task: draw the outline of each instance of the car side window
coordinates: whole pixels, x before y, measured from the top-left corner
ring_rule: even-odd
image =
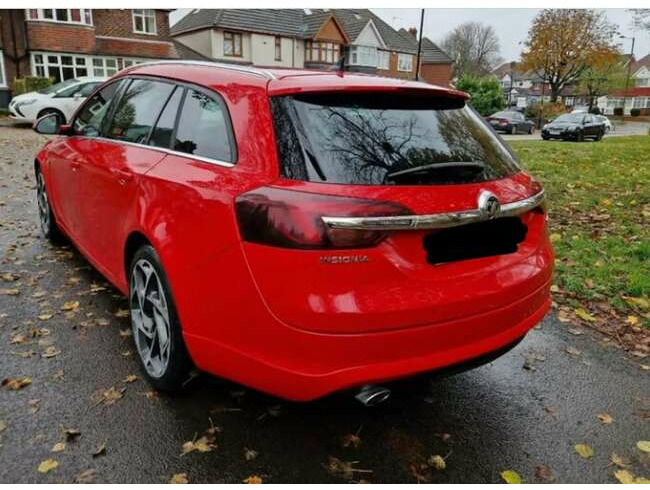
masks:
[[[144,79],[134,79],[117,103],[106,137],[126,142],[141,143],[146,143],[153,126],[165,103],[174,88],[174,84]]]
[[[76,133],[89,137],[96,137],[100,135],[102,123],[107,113],[112,101],[118,92],[123,80],[119,80],[104,87],[84,103],[74,121],[73,126]]]
[[[235,158],[235,152],[228,114],[223,102],[195,89],[188,89],[185,97],[172,148],[173,150],[216,160],[234,163]]]
[[[81,97],[85,98],[89,96],[99,84],[99,82],[94,82],[92,83],[88,83],[84,85],[74,92],[74,94],[79,93]]]
[[[149,142],[150,145],[163,148],[170,148],[171,144],[171,140],[178,112],[179,105],[182,99],[184,90],[182,87],[176,87],[173,93],[169,98],[151,134]]]
[[[524,121],[524,118],[522,114],[520,113],[516,113],[515,119],[519,121]]]

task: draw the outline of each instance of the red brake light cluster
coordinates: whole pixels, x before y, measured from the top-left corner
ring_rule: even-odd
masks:
[[[385,238],[386,234],[380,231],[364,230],[350,230],[329,228],[322,220],[321,216],[396,216],[412,214],[408,208],[392,202],[314,194],[270,187],[262,187],[239,196],[236,200],[236,213],[240,231],[244,241],[278,247],[301,249],[361,248],[374,246]]]

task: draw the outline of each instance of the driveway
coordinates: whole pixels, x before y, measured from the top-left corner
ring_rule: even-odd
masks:
[[[595,334],[560,322],[551,314],[512,351],[489,365],[452,377],[423,376],[394,384],[392,399],[372,409],[363,408],[349,393],[340,393],[312,403],[289,403],[210,376],[198,376],[186,394],[175,398],[156,393],[140,378],[129,328],[125,301],[71,246],[53,247],[39,236],[32,172],[33,156],[45,138],[25,129],[0,128],[0,352],[0,379],[30,378],[31,383],[18,390],[0,389],[0,483],[28,483],[88,481],[118,483],[163,483],[182,473],[192,483],[240,482],[254,476],[265,482],[340,482],[344,481],[393,482],[500,482],[503,470],[514,470],[527,482],[615,483],[612,455],[634,475],[650,477],[650,457],[635,446],[639,440],[650,440],[650,372],[619,350],[601,347]],[[587,444],[595,453],[587,459],[576,453],[575,444]]]
[[[613,131],[606,135],[605,138],[621,136],[640,135],[647,135],[650,128],[650,123],[644,122],[626,122],[623,124],[617,124],[613,121],[614,126]],[[526,134],[522,135],[513,135],[505,134],[501,136],[506,140],[541,140],[541,133],[537,131],[531,135]]]

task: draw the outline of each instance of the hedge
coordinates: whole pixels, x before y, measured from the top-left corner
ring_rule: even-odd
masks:
[[[14,96],[34,91],[38,91],[48,87],[52,85],[53,79],[46,77],[26,76],[26,77],[14,79],[14,83],[12,93],[13,97]]]

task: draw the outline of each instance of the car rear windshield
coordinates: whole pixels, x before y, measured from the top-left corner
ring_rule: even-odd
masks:
[[[271,98],[281,170],[283,177],[296,180],[342,184],[371,185],[412,185],[473,183],[503,178],[519,170],[514,155],[479,115],[465,105],[464,100],[454,97],[428,97],[375,93],[337,93],[333,94],[304,94]]]

